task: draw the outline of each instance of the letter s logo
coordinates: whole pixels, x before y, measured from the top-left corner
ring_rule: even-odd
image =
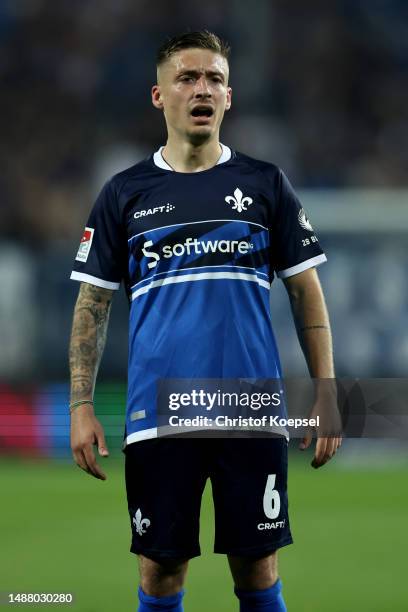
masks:
[[[157,264],[160,259],[160,257],[157,253],[148,251],[147,248],[153,246],[153,242],[150,240],[146,242],[145,242],[143,246],[142,251],[145,257],[152,258],[155,260],[153,261],[148,263],[148,268],[150,269],[156,267]]]

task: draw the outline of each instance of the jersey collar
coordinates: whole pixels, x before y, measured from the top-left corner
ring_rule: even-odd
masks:
[[[174,171],[172,167],[165,161],[162,155],[162,151],[164,148],[164,146],[161,146],[158,151],[155,152],[153,156],[153,160],[156,166],[163,169],[167,170]],[[217,165],[224,163],[230,160],[232,155],[231,150],[229,147],[220,143],[222,150],[221,156],[219,158],[216,164]]]

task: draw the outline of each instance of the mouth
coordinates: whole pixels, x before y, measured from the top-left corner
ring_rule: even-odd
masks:
[[[191,114],[192,116],[196,118],[207,119],[214,115],[214,110],[211,106],[199,105],[198,105],[192,109]]]

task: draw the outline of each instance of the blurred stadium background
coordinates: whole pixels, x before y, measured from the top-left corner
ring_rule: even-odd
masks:
[[[330,260],[319,271],[332,319],[338,377],[406,377],[408,354],[408,250],[408,4],[402,0],[315,0],[311,4],[295,0],[216,1],[76,0],[3,0],[0,4],[0,155],[2,161],[0,219],[0,469],[2,488],[0,566],[0,590],[74,591],[80,612],[135,608],[136,562],[128,552],[129,541],[120,454],[127,358],[127,304],[122,291],[115,296],[108,340],[98,380],[97,410],[105,427],[112,455],[107,464],[108,483],[95,482],[69,464],[67,350],[72,311],[79,285],[68,278],[89,209],[104,181],[117,171],[136,163],[164,143],[164,121],[150,104],[150,88],[155,79],[154,53],[165,37],[186,29],[211,28],[232,43],[231,76],[234,108],[226,115],[221,140],[237,149],[281,166],[297,189]],[[293,456],[290,488],[296,546],[281,553],[289,610],[307,612],[357,610],[408,610],[408,596],[401,577],[404,555],[400,541],[406,526],[408,448],[400,442],[347,441],[337,459],[320,473],[310,470],[307,460]],[[186,604],[195,611],[236,609],[224,560],[208,554],[193,562]],[[301,376],[306,373],[280,281],[273,283],[271,306],[286,375]],[[203,511],[203,549],[209,552],[212,534],[211,503],[207,493]]]

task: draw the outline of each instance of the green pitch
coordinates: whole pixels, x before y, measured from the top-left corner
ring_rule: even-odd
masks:
[[[137,558],[128,552],[130,531],[124,492],[123,459],[118,451],[114,456],[103,462],[108,474],[107,482],[94,480],[74,465],[63,462],[45,462],[0,460],[1,501],[0,591],[51,592],[73,592],[75,599],[74,606],[57,606],[82,612],[136,611]],[[303,612],[343,612],[350,610],[377,612],[408,610],[408,591],[406,573],[408,491],[406,469],[400,468],[367,471],[341,470],[333,463],[318,471],[310,469],[306,456],[291,461],[289,489],[292,526],[295,544],[281,551],[280,568],[288,610]],[[207,487],[202,509],[201,532],[202,557],[191,561],[184,608],[192,612],[229,612],[238,609],[224,557],[212,554],[213,516],[210,491]],[[33,605],[31,609],[50,609],[50,606]],[[241,521],[245,529],[245,515]]]

